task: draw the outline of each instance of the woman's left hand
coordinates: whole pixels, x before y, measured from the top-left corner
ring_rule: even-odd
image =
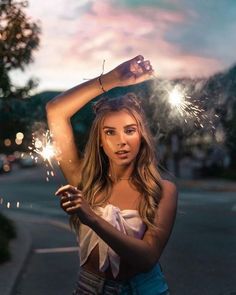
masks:
[[[78,214],[77,215],[82,223],[89,226],[89,225],[93,223],[97,215],[94,212],[91,208],[86,200],[84,199],[81,191],[75,187],[70,185],[66,185],[60,188],[59,188],[55,194],[55,195],[60,197],[61,201],[60,202],[61,207],[66,213],[70,215],[74,214]]]

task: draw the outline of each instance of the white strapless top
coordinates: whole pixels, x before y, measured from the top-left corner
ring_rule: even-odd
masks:
[[[120,258],[113,249],[108,246],[91,228],[85,225],[81,224],[80,229],[80,233],[78,238],[80,257],[80,266],[82,266],[86,261],[92,250],[98,245],[99,251],[99,267],[100,271],[104,272],[108,267],[110,265],[113,276],[116,277],[118,276],[120,263]],[[146,230],[146,226],[140,217],[138,211],[129,209],[121,210],[117,207],[109,203],[106,207],[100,207],[96,208],[95,212],[104,219],[112,225],[117,229],[123,233],[138,239],[142,239],[145,231]]]

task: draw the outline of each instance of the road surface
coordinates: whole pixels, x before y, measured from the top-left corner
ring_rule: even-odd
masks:
[[[232,192],[204,192],[180,191],[179,196],[178,212],[174,229],[168,244],[161,258],[161,264],[169,284],[172,295],[236,295],[236,214],[236,194]],[[13,171],[10,175],[0,175],[0,196],[3,200],[0,209],[5,212],[12,212],[17,213],[19,222],[23,222],[30,231],[33,238],[33,251],[23,274],[16,288],[16,294],[31,295],[71,294],[78,269],[78,256],[74,234],[68,228],[68,222],[64,212],[60,209],[58,199],[53,195],[56,189],[65,182],[60,174],[56,173],[56,177],[47,182],[45,180],[45,171],[42,167],[22,170]],[[16,207],[19,201],[19,208]]]

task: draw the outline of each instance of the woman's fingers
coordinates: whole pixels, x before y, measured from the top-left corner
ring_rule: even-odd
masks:
[[[63,210],[68,214],[78,214],[79,217],[81,221],[82,222],[86,224],[93,219],[90,218],[93,214],[93,212],[88,204],[86,200],[84,200],[82,192],[75,187],[74,187],[70,185],[66,185],[66,186],[59,188],[57,192],[54,194],[60,197],[60,205]]]
[[[82,200],[82,194],[72,194],[66,193],[66,194],[60,197],[61,198],[61,202],[69,202],[78,201]]]
[[[148,74],[153,73],[153,69],[151,64],[149,60],[144,60],[144,58],[139,58],[137,57],[133,59],[130,65],[130,70],[135,76],[139,76],[148,73]]]
[[[75,206],[71,206],[66,209],[66,212],[70,214],[74,213],[78,212],[77,211],[80,207],[77,203]]]
[[[130,60],[132,61],[136,61],[138,63],[143,61],[144,59],[145,58],[141,55],[139,55],[134,58]]]
[[[55,194],[55,195],[60,197],[60,205],[63,210],[69,214],[73,214],[74,213],[82,206],[83,198],[82,192],[75,187],[71,185],[66,185],[64,186],[59,188]]]
[[[68,196],[62,196],[60,202],[61,207],[65,210],[66,210],[71,207],[80,206],[82,202],[82,197],[77,195],[70,195]]]
[[[82,204],[80,203],[82,202],[75,202],[71,201],[69,202],[63,203],[62,208],[65,212],[70,213],[78,213],[78,209],[80,209]]]
[[[151,78],[151,76],[155,74],[154,73],[152,66],[149,60],[147,60],[141,55],[137,55],[137,56],[121,64],[117,67],[111,73],[115,74],[116,79],[118,79],[117,82],[119,82],[121,86],[125,86],[132,85],[142,82]]]
[[[149,71],[153,68],[152,67],[149,60],[145,61],[144,61],[140,63],[140,65],[143,69],[145,71]]]
[[[149,60],[144,60],[146,61],[143,61],[138,64],[141,71],[139,72],[146,73],[147,73],[153,70]]]
[[[62,195],[66,193],[72,193],[70,194],[76,193],[80,193],[82,192],[75,187],[70,185],[64,185],[66,186],[61,187],[56,191],[55,195],[57,196]]]

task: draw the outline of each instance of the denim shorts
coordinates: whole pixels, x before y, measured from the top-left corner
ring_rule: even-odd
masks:
[[[168,289],[160,290],[155,281],[150,276],[149,280],[143,279],[142,274],[138,275],[133,278],[129,280],[123,281],[122,282],[113,280],[106,279],[86,270],[81,268],[73,295],[133,295],[170,295]]]

